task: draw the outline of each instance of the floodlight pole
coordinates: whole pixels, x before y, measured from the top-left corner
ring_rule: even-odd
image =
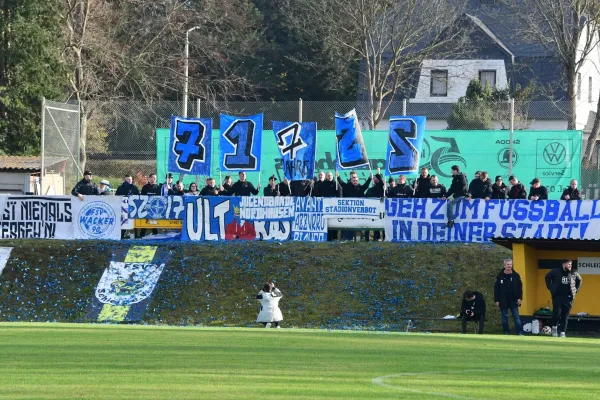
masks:
[[[191,28],[186,31],[185,43],[184,56],[184,87],[183,110],[183,117],[187,117],[188,101],[188,96],[189,74],[189,33],[201,27],[197,26]]]

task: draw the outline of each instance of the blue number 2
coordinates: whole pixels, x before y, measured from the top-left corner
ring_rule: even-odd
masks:
[[[255,121],[248,119],[238,119],[233,122],[224,133],[223,135],[231,144],[235,148],[234,153],[224,154],[224,164],[229,169],[246,169],[251,170],[256,168],[257,161],[256,157],[252,155],[252,151],[255,128]]]
[[[417,129],[417,125],[414,120],[406,119],[401,120],[391,120],[392,128],[390,131],[389,143],[392,149],[389,156],[388,164],[390,173],[417,171],[419,164],[419,152],[408,139],[416,139],[418,134]]]

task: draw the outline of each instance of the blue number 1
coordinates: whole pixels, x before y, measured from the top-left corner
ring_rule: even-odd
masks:
[[[257,158],[251,154],[255,128],[255,122],[252,120],[242,119],[234,121],[224,133],[224,137],[235,147],[234,153],[225,154],[224,159],[225,166],[229,169],[246,169],[251,170],[256,168]]]

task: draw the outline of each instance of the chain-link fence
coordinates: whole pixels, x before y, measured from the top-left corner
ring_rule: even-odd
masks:
[[[264,113],[264,129],[271,129],[271,120],[288,121],[316,121],[320,130],[335,130],[335,112],[344,113],[355,108],[363,129],[385,131],[389,129],[389,117],[400,115],[418,115],[427,116],[427,131],[458,130],[488,130],[505,131],[506,135],[501,141],[504,146],[497,146],[484,151],[480,148],[472,151],[486,153],[487,158],[493,157],[494,167],[490,167],[491,173],[497,173],[498,164],[506,169],[506,149],[512,120],[514,131],[543,131],[566,130],[568,126],[568,103],[544,101],[508,102],[417,103],[407,101],[391,102],[382,111],[367,102],[319,102],[302,100],[285,102],[213,102],[197,101],[188,105],[188,116],[199,116],[212,119],[214,128],[219,130],[219,113],[243,116]],[[69,188],[84,168],[94,172],[96,182],[105,177],[115,183],[120,182],[123,175],[129,173],[142,177],[156,171],[157,163],[156,128],[169,128],[171,115],[182,115],[183,102],[160,101],[156,102],[112,101],[99,103],[87,102],[81,107],[83,115],[81,129],[83,140],[79,140],[79,108],[75,105],[46,102],[44,128],[46,139],[45,153],[47,168],[52,157],[64,159],[66,167],[54,166],[53,172],[64,170],[65,185]],[[590,199],[597,197],[598,189],[593,187],[599,174],[582,173],[583,181],[580,185]],[[522,167],[530,163],[531,169],[535,168],[535,149],[531,154],[526,151],[514,155],[513,166],[519,159]],[[438,151],[430,148],[431,153]]]

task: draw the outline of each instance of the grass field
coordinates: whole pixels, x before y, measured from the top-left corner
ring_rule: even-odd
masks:
[[[319,330],[228,328],[180,328],[140,326],[4,323],[0,325],[0,399],[61,399],[82,398],[105,399],[323,399],[343,398],[364,399],[441,399],[596,399],[600,397],[600,347],[595,339],[477,335],[449,335],[323,331]]]

